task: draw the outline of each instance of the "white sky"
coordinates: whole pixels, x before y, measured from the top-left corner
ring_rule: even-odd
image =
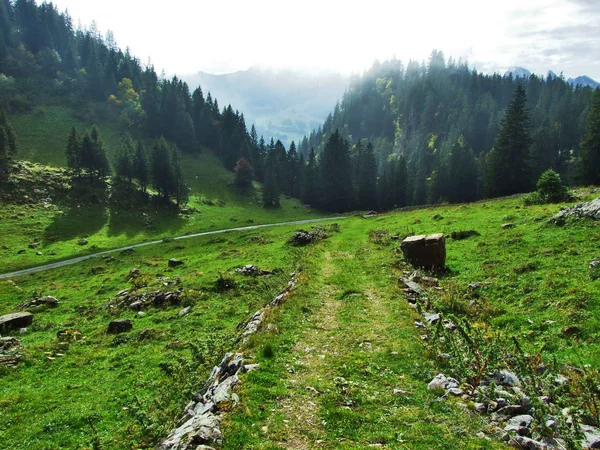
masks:
[[[469,65],[485,72],[504,71],[508,66],[517,65],[544,75],[549,68],[566,76],[588,75],[600,81],[600,0],[455,0],[435,1],[371,0],[367,1],[305,0],[291,2],[286,0],[53,0],[60,10],[68,9],[76,26],[79,21],[86,27],[95,19],[101,32],[112,29],[119,47],[127,47],[144,62],[150,57],[158,72],[163,68],[167,74],[190,74],[200,70],[213,73],[222,73],[245,69],[254,65],[272,68],[295,68],[344,72],[360,72],[371,65],[375,59],[384,60],[395,56],[406,63],[410,59],[427,60],[432,48],[442,50],[447,57],[468,59]]]

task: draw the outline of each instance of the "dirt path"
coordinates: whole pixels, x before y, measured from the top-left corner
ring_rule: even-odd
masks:
[[[323,268],[323,275],[325,279],[325,283],[320,293],[322,305],[318,312],[314,315],[307,331],[294,347],[294,357],[295,366],[288,380],[290,387],[290,396],[283,400],[280,407],[284,415],[288,434],[283,444],[287,449],[307,450],[313,448],[324,433],[319,417],[318,397],[322,394],[315,387],[321,385],[321,380],[328,376],[330,371],[329,362],[340,354],[336,344],[336,336],[339,326],[337,315],[342,303],[336,298],[337,290],[328,280],[333,274],[335,269],[332,259],[331,252],[326,252]]]
[[[47,264],[31,268],[0,274],[0,279],[6,279],[30,274],[71,265],[94,258],[122,251],[127,249],[138,248],[158,244],[164,242],[161,240],[156,240],[105,251],[61,261]],[[300,225],[328,221],[345,219],[347,217],[331,217],[333,218],[312,219],[288,222],[280,223],[266,224],[211,231],[186,235],[173,238],[174,241],[192,238],[212,235],[240,231],[246,231],[279,226],[292,225]]]

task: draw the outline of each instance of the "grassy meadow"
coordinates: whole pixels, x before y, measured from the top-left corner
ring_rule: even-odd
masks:
[[[78,448],[151,448],[172,426],[193,392],[200,388],[212,365],[227,351],[239,349],[237,325],[270,300],[285,284],[291,271],[299,272],[299,285],[284,305],[272,313],[260,333],[241,349],[261,365],[260,370],[245,375],[238,393],[242,401],[227,414],[223,427],[225,449],[295,448],[358,449],[373,446],[398,449],[463,448],[503,448],[503,444],[477,433],[486,429],[485,420],[456,401],[441,402],[425,386],[442,367],[426,349],[413,322],[420,317],[405,300],[397,279],[411,269],[403,262],[397,239],[410,234],[477,230],[481,236],[447,241],[448,272],[439,279],[442,290],[434,300],[441,311],[465,316],[505,335],[516,337],[524,349],[535,353],[543,347],[543,357],[564,364],[599,366],[600,346],[594,337],[600,313],[599,280],[591,281],[588,264],[599,257],[600,230],[595,222],[580,220],[558,227],[545,222],[561,205],[524,206],[521,197],[392,213],[366,219],[355,216],[339,222],[340,230],[322,242],[299,249],[285,243],[296,227],[290,226],[196,238],[137,249],[132,255],[120,255],[0,282],[1,315],[35,295],[55,295],[61,302],[59,308],[35,311],[34,326],[21,337],[26,358],[17,368],[2,371],[3,396],[1,412],[5,426],[0,432],[2,446],[15,449]],[[131,286],[126,277],[132,268],[139,268],[148,281],[147,290],[174,288],[163,285],[180,278],[186,295],[180,306],[146,310],[143,318],[128,310],[112,311],[104,306],[121,290]],[[253,279],[234,274],[234,268],[249,263],[270,269],[282,269],[274,277]],[[133,319],[134,331],[114,337],[104,333],[109,320],[120,317]],[[57,332],[69,327],[80,330],[83,337],[65,348],[57,341]],[[214,282],[222,274],[237,281],[233,291],[216,292]],[[472,282],[488,282],[475,303],[467,286]],[[166,267],[168,258],[178,258],[186,264],[173,270]],[[581,199],[593,199],[597,192],[580,190]],[[192,312],[183,318],[177,314],[185,306],[192,306]],[[579,333],[566,335],[563,329],[577,325]],[[500,225],[510,222],[516,226],[506,230]]]

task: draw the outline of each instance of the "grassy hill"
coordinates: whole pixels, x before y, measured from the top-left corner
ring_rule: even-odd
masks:
[[[524,206],[521,197],[448,206],[387,214],[367,219],[351,217],[339,222],[339,232],[331,231],[328,239],[307,247],[293,247],[285,242],[297,227],[289,226],[167,243],[51,271],[0,282],[0,314],[6,314],[35,295],[54,295],[61,303],[58,307],[34,309],[34,325],[21,338],[25,358],[16,369],[2,369],[4,427],[0,431],[0,447],[16,449],[73,448],[150,448],[173,427],[187,402],[225,352],[240,349],[261,365],[259,370],[243,376],[239,405],[232,405],[223,425],[225,449],[322,448],[331,449],[394,448],[504,448],[485,416],[478,415],[459,397],[443,401],[425,387],[435,374],[455,370],[438,358],[413,322],[422,318],[406,300],[398,279],[411,271],[398,250],[400,239],[409,234],[474,230],[481,234],[464,240],[447,239],[448,271],[440,277],[440,291],[430,290],[430,304],[447,317],[464,318],[490,335],[516,339],[525,352],[540,357],[570,377],[569,365],[599,367],[600,345],[595,337],[600,309],[599,280],[591,280],[588,264],[598,257],[598,223],[578,219],[558,228],[545,222],[560,206]],[[120,290],[134,286],[127,278],[133,268],[139,269],[145,285],[140,291],[185,289],[181,305],[146,309],[142,315],[126,308],[105,307]],[[298,273],[299,284],[285,304],[270,314],[259,335],[240,347],[237,324],[247,319],[285,285],[292,270]],[[252,278],[233,273],[235,268],[247,264],[280,271],[268,278]],[[105,334],[109,320],[130,317],[133,331],[115,336]],[[56,333],[68,328],[82,334],[70,344],[61,343]],[[232,290],[219,290],[216,282],[222,275],[236,285]],[[468,285],[474,282],[488,282],[475,298]],[[169,269],[167,259],[178,258],[185,265]],[[591,199],[597,192],[579,191],[581,199]],[[179,316],[184,306],[191,306],[191,314]],[[564,333],[570,327],[578,327],[575,333]],[[508,221],[516,227],[501,228]]]
[[[261,186],[257,183],[251,188],[241,192],[233,183],[234,175],[223,168],[221,163],[208,149],[200,153],[182,155],[182,165],[190,190],[190,199],[187,212],[183,214],[157,206],[141,207],[125,202],[121,205],[107,202],[92,204],[86,199],[71,198],[68,193],[33,194],[34,189],[45,192],[44,175],[63,184],[68,183],[60,169],[65,163],[66,138],[72,126],[82,131],[95,123],[99,128],[111,159],[120,141],[119,126],[101,103],[82,113],[66,107],[50,106],[36,109],[30,113],[11,116],[10,119],[19,137],[20,150],[19,159],[25,159],[38,164],[27,164],[15,178],[22,182],[21,193],[14,197],[30,197],[25,201],[7,201],[0,204],[0,257],[4,258],[3,271],[9,271],[89,253],[167,237],[254,224],[284,222],[325,216],[325,214],[307,209],[296,199],[282,198],[280,209],[264,209],[261,203]],[[83,238],[89,243],[83,246],[77,244]],[[40,244],[34,249],[29,249],[30,244]]]

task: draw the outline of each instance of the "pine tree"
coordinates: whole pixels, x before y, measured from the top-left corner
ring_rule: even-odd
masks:
[[[149,176],[148,171],[148,165],[146,152],[142,141],[140,139],[136,146],[135,154],[133,162],[133,166],[134,178],[139,182],[142,192],[146,192],[148,181]]]
[[[321,206],[326,210],[336,212],[350,211],[354,205],[354,193],[352,180],[351,165],[348,142],[343,139],[337,129],[331,136],[324,149],[320,166],[320,180]]]
[[[17,136],[13,129],[11,125],[8,121],[4,112],[5,111],[0,111],[0,127],[4,128],[6,137],[6,142],[8,154],[12,156],[16,155],[18,151],[18,147]]]
[[[265,207],[280,207],[280,193],[281,195],[278,179],[278,159],[274,149],[274,145],[269,151],[265,163],[265,178],[263,188],[262,202]]]
[[[467,148],[463,137],[461,136],[454,144],[449,158],[448,167],[449,176],[448,179],[448,185],[447,200],[454,203],[463,202],[470,202],[477,199],[478,170],[475,158],[471,149]]]
[[[501,129],[491,152],[487,169],[486,189],[488,196],[504,196],[528,191],[531,187],[531,182],[529,174],[529,166],[531,139],[529,133],[529,115],[526,108],[527,98],[523,86],[519,84],[511,101],[508,106],[501,124]]]
[[[6,133],[4,128],[0,126],[0,181],[6,180],[9,175],[10,161],[10,157],[8,149],[8,141]]]
[[[90,172],[95,171],[99,179],[101,179],[108,175],[110,171],[110,165],[107,158],[105,149],[99,131],[95,125],[92,125],[90,132],[90,136],[92,144],[92,161],[90,169]]]
[[[300,168],[298,155],[294,141],[292,141],[289,148],[287,155],[287,175],[289,179],[289,194],[295,198],[299,198],[301,194],[300,191]]]
[[[116,164],[116,175],[126,180],[131,184],[135,175],[134,166],[134,143],[130,135],[127,133],[123,138],[120,144],[117,155]]]
[[[303,181],[304,179],[302,194],[302,200],[305,204],[314,205],[318,205],[318,176],[319,170],[315,151],[313,146],[310,152],[307,164],[304,168],[304,172]]]
[[[376,208],[377,204],[377,187],[376,183],[377,179],[377,165],[373,147],[371,143],[369,142],[365,150],[360,151],[358,155],[357,185],[358,197],[358,206],[360,209],[367,210]]]
[[[176,203],[179,206],[187,202],[189,198],[189,190],[185,180],[183,170],[181,166],[181,161],[180,152],[175,144],[170,148],[173,178],[174,188],[174,192]]]
[[[586,123],[586,132],[582,139],[580,146],[580,156],[581,178],[584,184],[600,184],[600,90],[596,90],[592,101],[592,105]]]
[[[175,176],[170,152],[168,144],[165,139],[162,137],[155,141],[152,151],[152,159],[151,163],[152,171],[152,180],[153,186],[160,197],[161,195],[165,203],[168,203],[171,196],[175,188]]]
[[[74,126],[69,135],[67,143],[66,150],[67,167],[75,171],[75,172],[79,178],[82,170],[81,153],[82,147],[81,142]]]

